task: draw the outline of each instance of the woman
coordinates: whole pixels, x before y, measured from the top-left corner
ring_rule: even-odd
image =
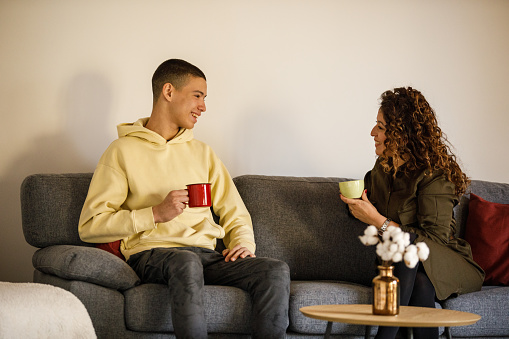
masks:
[[[435,298],[442,300],[455,295],[480,290],[484,279],[484,271],[473,261],[469,243],[455,237],[456,228],[453,210],[470,182],[457,163],[454,155],[446,144],[446,137],[438,126],[434,111],[420,92],[409,87],[395,89],[382,94],[376,125],[370,133],[375,142],[375,152],[378,157],[373,169],[365,175],[365,190],[360,200],[340,197],[348,206],[353,216],[365,223],[374,225],[383,233],[389,225],[400,227],[404,232],[409,232],[414,242],[421,241],[425,242],[430,250],[429,258],[411,270],[402,263],[395,264],[395,275],[400,279],[400,305],[435,307]],[[416,338],[438,338],[438,328],[422,328],[414,330]],[[380,327],[376,338],[395,338],[398,328]]]

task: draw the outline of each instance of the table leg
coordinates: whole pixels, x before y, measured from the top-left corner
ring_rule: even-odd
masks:
[[[412,339],[414,338],[413,333],[413,329],[412,327],[408,327],[407,330],[407,337],[408,339]]]
[[[366,325],[365,328],[365,339],[370,339],[370,335],[372,327],[373,326]]]
[[[446,336],[448,339],[452,339],[452,335],[450,329],[450,327],[445,327],[444,331]]]
[[[329,321],[327,324],[326,330],[324,338],[327,339],[331,338],[330,337],[332,326],[332,322]]]

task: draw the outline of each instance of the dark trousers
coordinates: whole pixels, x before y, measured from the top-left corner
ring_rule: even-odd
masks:
[[[403,261],[395,264],[394,275],[400,280],[400,305],[405,306],[415,306],[435,308],[435,291],[433,286],[420,263],[413,269],[407,268]],[[414,338],[419,339],[431,339],[438,338],[438,328],[413,328]],[[379,327],[376,339],[394,339],[399,329],[398,327]]]
[[[288,316],[290,280],[290,273],[287,264],[279,260],[268,258],[240,258],[233,262],[226,262],[221,254],[212,250],[194,247],[184,247],[182,248],[156,248],[135,254],[129,258],[128,263],[139,276],[143,283],[159,283],[168,285],[171,299],[171,307],[172,319],[175,335],[179,338],[207,338],[207,329],[204,310],[202,289],[204,285],[220,285],[238,287],[248,292],[252,301],[252,313],[253,317],[251,326],[253,338],[284,338],[289,321]]]

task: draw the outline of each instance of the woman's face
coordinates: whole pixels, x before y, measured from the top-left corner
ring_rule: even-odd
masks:
[[[371,132],[371,136],[374,138],[375,146],[375,152],[377,156],[381,156],[382,155],[384,150],[385,150],[385,145],[384,143],[386,139],[385,130],[386,132],[386,123],[383,115],[381,110],[379,109],[377,116],[377,119],[376,124],[373,128]]]

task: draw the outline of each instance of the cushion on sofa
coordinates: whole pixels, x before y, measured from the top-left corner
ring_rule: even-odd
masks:
[[[126,261],[124,256],[121,252],[120,247],[121,242],[122,241],[118,240],[113,242],[107,243],[99,243],[95,245],[95,247],[106,251],[116,256],[121,259],[121,260]]]
[[[473,193],[491,202],[505,204],[509,204],[509,184],[505,183],[492,182],[479,180],[472,180],[468,189],[469,193]],[[456,236],[464,239],[465,235],[469,208],[470,194],[465,194],[460,198],[460,202],[454,209],[454,215],[456,220],[457,230]]]
[[[307,317],[302,314],[299,310],[301,307],[317,305],[334,304],[351,304],[355,303],[362,304],[370,304],[372,299],[372,291],[371,287],[335,281],[292,281],[290,292],[290,308],[289,317],[290,321],[289,330],[300,333],[313,334],[324,334],[326,329],[327,322]],[[365,330],[365,326],[340,323],[334,323],[332,329],[333,334],[338,333],[352,335],[364,335]],[[372,334],[376,334],[376,327],[373,327]]]
[[[486,274],[484,285],[509,285],[509,205],[490,202],[472,193],[470,194],[469,211],[465,235],[465,239],[470,243],[474,260],[483,268]]]
[[[484,338],[493,336],[496,337],[509,338],[509,324],[508,320],[509,310],[509,287],[484,286],[481,291],[469,293],[445,300],[442,304],[444,308],[477,314],[482,317],[475,325],[451,327],[451,334],[455,337],[477,337]]]
[[[371,286],[371,279],[376,276],[376,256],[374,246],[366,247],[359,241],[358,236],[363,234],[366,225],[346,213],[347,207],[340,199],[338,182],[348,179],[328,178],[312,178],[247,175],[234,178],[234,181],[252,217],[257,247],[256,256],[271,257],[284,261],[290,266],[291,280],[325,280],[346,281]]]
[[[114,289],[123,290],[139,285],[140,279],[128,264],[115,256],[102,250],[96,248],[70,245],[56,245],[37,250],[33,257],[33,266],[38,270],[48,274],[52,274],[65,279],[85,281]]]
[[[173,332],[173,326],[171,316],[171,304],[167,285],[160,284],[143,284],[125,291],[125,302],[126,324],[127,328],[134,331],[149,332]],[[251,302],[248,293],[238,288],[226,286],[204,285],[204,297],[205,311],[208,333],[240,333],[250,334]]]

